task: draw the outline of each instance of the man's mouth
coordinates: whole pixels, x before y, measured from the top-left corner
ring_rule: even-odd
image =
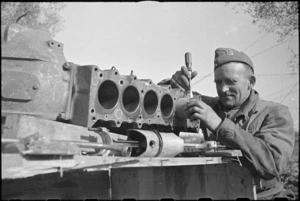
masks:
[[[220,97],[224,99],[225,98],[233,98],[235,96],[232,94],[224,94],[226,95],[223,95]]]

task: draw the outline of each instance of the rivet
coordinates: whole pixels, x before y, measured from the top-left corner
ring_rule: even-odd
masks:
[[[53,41],[49,40],[48,43],[49,46],[52,47],[54,43]]]
[[[32,88],[34,89],[32,90],[36,90],[40,88],[39,87],[37,84],[34,84]]]
[[[58,117],[61,119],[66,119],[66,113],[65,112],[61,112]]]
[[[71,66],[69,62],[67,62],[63,64],[63,69],[66,70],[70,70]]]

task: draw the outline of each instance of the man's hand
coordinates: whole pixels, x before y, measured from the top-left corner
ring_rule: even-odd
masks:
[[[186,107],[187,115],[191,121],[199,119],[206,124],[209,130],[214,131],[216,130],[219,125],[222,121],[222,119],[215,113],[211,107],[206,104],[201,100],[196,98],[192,98],[187,104],[187,109]]]
[[[189,75],[188,68],[186,66],[182,66],[180,71],[176,71],[174,75],[172,77],[170,81],[172,88],[179,88],[177,87],[184,89],[185,91],[189,91],[190,90],[189,79],[188,80]],[[193,70],[191,79],[192,79],[197,75],[197,71],[194,71]]]

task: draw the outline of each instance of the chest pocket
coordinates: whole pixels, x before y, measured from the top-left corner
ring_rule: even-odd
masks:
[[[251,115],[248,116],[250,117],[246,117],[243,115],[237,117],[233,120],[235,124],[239,125],[242,129],[252,134],[253,134],[259,130],[257,129],[261,126],[258,126],[258,123],[255,116],[256,116],[255,114],[251,114]]]
[[[250,133],[254,134],[253,135],[258,132],[260,132],[266,118],[268,118],[270,111],[270,109],[269,102],[262,100],[261,100],[257,106],[256,111],[251,115],[249,115],[250,117],[248,121],[243,125],[243,129]]]
[[[241,128],[250,133],[253,135],[258,132],[259,132],[261,127],[262,127],[263,122],[266,117],[267,116],[257,113],[253,114],[252,114],[248,120],[241,126]]]

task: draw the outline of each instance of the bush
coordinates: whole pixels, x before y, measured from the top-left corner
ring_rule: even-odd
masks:
[[[286,170],[282,175],[281,177],[284,184],[285,189],[289,189],[293,191],[294,192],[296,196],[296,200],[298,200],[298,195],[299,169],[299,132],[295,132],[295,146],[292,157],[292,160],[290,161]]]

